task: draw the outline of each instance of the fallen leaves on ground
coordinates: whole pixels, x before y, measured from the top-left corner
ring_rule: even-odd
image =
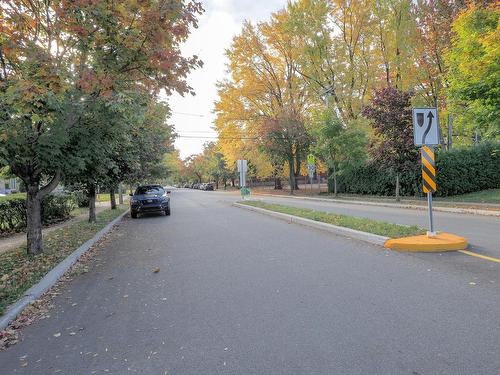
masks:
[[[41,319],[50,318],[48,311],[54,306],[53,301],[57,296],[61,294],[61,290],[68,282],[72,281],[74,276],[84,273],[82,270],[89,270],[89,262],[93,260],[98,252],[102,250],[102,246],[114,232],[114,230],[105,236],[90,249],[59,279],[57,283],[42,296],[23,310],[13,322],[4,330],[0,332],[0,351],[4,350],[9,347],[15,344],[21,340],[20,332],[23,327],[30,325]]]

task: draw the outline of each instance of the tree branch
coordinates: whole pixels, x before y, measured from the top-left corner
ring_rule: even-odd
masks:
[[[58,170],[52,179],[49,183],[39,190],[38,195],[39,198],[41,199],[47,195],[55,189],[61,180],[62,176],[62,174],[60,170]]]

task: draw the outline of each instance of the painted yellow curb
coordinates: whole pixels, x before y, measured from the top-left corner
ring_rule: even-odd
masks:
[[[443,232],[439,232],[435,237],[429,237],[425,235],[414,236],[394,239],[390,239],[385,242],[384,247],[394,250],[413,252],[435,252],[452,251],[465,250],[469,244],[465,238],[452,234]]]

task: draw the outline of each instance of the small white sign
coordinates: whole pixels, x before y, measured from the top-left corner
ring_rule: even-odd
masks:
[[[425,145],[430,146],[439,145],[439,128],[438,123],[437,108],[414,108],[412,112],[414,133],[414,142],[415,146],[421,146]]]
[[[314,164],[308,164],[308,170],[309,178],[312,179],[313,179],[315,171],[315,169],[316,169]]]
[[[237,166],[238,172],[242,172],[246,173],[248,169],[247,162],[247,160],[237,160]]]

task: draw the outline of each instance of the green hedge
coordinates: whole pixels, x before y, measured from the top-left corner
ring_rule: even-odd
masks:
[[[457,148],[447,152],[438,152],[436,157],[438,189],[436,195],[441,197],[457,195],[488,189],[500,188],[500,142],[484,143],[478,146],[466,148]],[[347,169],[341,172],[338,178],[339,192],[344,193],[378,195],[392,196],[395,192],[395,174],[372,163],[368,163],[357,167]],[[416,161],[415,169],[401,176],[400,193],[406,196],[422,196],[422,185],[419,161]]]
[[[4,235],[9,233],[22,231],[26,226],[26,201],[24,197],[5,197],[0,202],[0,235]],[[67,219],[70,215],[71,211],[76,207],[75,199],[70,195],[49,195],[43,199],[42,206],[42,220],[43,224],[49,224]]]

